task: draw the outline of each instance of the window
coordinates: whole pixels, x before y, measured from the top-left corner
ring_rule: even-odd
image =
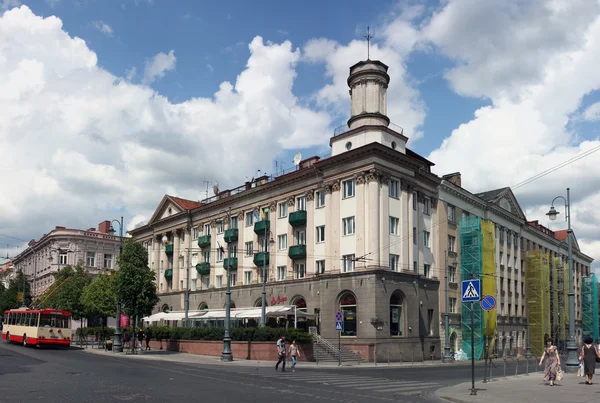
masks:
[[[316,207],[317,208],[321,208],[325,206],[325,192],[322,190],[320,190],[315,193]]]
[[[424,274],[425,278],[431,278],[431,265],[427,264],[424,264]]]
[[[452,283],[456,283],[456,267],[451,266],[451,267],[447,268],[449,269],[448,281]]]
[[[306,275],[306,268],[304,263],[300,263],[295,265],[295,275],[296,279],[300,279],[305,277]]]
[[[356,297],[351,292],[345,292],[340,298],[340,311],[342,314],[342,327],[341,336],[357,336],[357,306]]]
[[[223,275],[218,275],[215,277],[216,283],[216,288],[222,288],[223,286]]]
[[[278,281],[282,281],[286,280],[287,272],[287,267],[285,266],[278,266],[277,269],[277,279]]]
[[[423,213],[426,215],[430,215],[431,204],[431,200],[429,198],[425,198],[424,201]]]
[[[325,272],[325,260],[317,260],[315,263],[315,273],[318,274],[324,274]]]
[[[417,193],[415,192],[413,192],[412,196],[412,200],[413,210],[417,210],[417,204],[418,200]]]
[[[288,207],[287,202],[282,202],[278,204],[278,217],[281,218],[287,217],[288,213]]]
[[[398,180],[390,179],[389,184],[389,197],[396,198],[396,199],[399,198],[399,182]]]
[[[305,211],[306,209],[306,198],[305,196],[301,196],[296,199],[296,211]]]
[[[418,273],[418,265],[417,261],[413,261],[413,269],[414,273]]]
[[[354,180],[347,180],[342,182],[343,190],[343,198],[347,198],[352,197],[355,195],[355,184]]]
[[[254,252],[253,247],[253,242],[251,241],[249,242],[245,242],[245,255],[248,257],[253,256]]]
[[[317,226],[316,229],[316,242],[319,243],[325,242],[325,226]]]
[[[448,239],[448,251],[451,252],[455,252],[456,237],[454,236],[450,236],[449,234]]]
[[[245,271],[244,274],[244,284],[250,284],[252,281],[252,276],[253,272],[251,271]]]
[[[217,251],[217,262],[223,261],[224,255],[224,249],[222,248],[218,248]]]
[[[209,263],[210,263],[210,251],[205,251],[203,252],[204,262]]]
[[[353,217],[346,217],[348,218],[343,218],[343,235],[350,235],[354,234],[355,230],[355,218]]]
[[[237,229],[238,227],[238,218],[236,214],[235,216],[231,216],[230,223],[230,228],[233,229]]]
[[[393,271],[397,272],[398,271],[399,255],[394,254],[390,254],[389,257],[389,262],[390,270]]]
[[[345,272],[350,272],[354,271],[354,262],[355,256],[354,254],[351,254],[347,255],[343,255],[343,266],[342,271]]]
[[[418,244],[417,235],[417,228],[415,227],[413,227],[413,244],[416,245]]]
[[[394,292],[390,299],[390,336],[403,336],[403,311],[402,306],[403,300],[402,295],[398,292]]]
[[[424,246],[428,248],[430,248],[430,232],[426,231],[424,231]]]
[[[428,309],[428,322],[429,336],[433,336],[434,334],[434,310],[432,309]]]
[[[236,285],[237,281],[237,273],[233,272],[230,272],[229,277],[230,285],[232,286]]]
[[[86,265],[90,267],[95,267],[95,252],[87,252],[86,257]]]
[[[466,211],[462,211],[461,216],[462,218],[469,217],[470,215],[470,213]]]
[[[202,281],[203,289],[209,289],[210,287],[210,276],[202,276]]]
[[[448,203],[448,221],[451,223],[455,223],[455,208],[453,205],[449,205]]]
[[[183,245],[185,243],[185,239],[186,233],[185,231],[181,231],[180,241]]]
[[[219,220],[218,222],[217,220],[217,234],[220,234],[224,232],[224,222],[223,220]]]
[[[204,235],[210,235],[211,233],[211,227],[209,222],[208,224],[204,224]]]
[[[305,245],[306,243],[306,234],[305,230],[297,230],[295,236],[296,234],[296,245]]]
[[[235,245],[228,245],[230,249],[231,252],[230,253],[232,258],[237,258],[237,252],[238,248],[236,243]]]
[[[278,249],[281,250],[287,249],[287,234],[282,234],[284,235],[278,235]]]
[[[456,308],[457,298],[453,298],[451,296],[449,299],[449,313],[456,313]]]
[[[112,254],[104,254],[104,268],[112,268]]]
[[[67,253],[65,252],[60,252],[59,257],[59,264],[62,265],[66,265],[67,263]]]
[[[398,235],[398,233],[399,219],[395,217],[391,217],[390,215],[389,219],[390,229],[390,234],[394,235]]]
[[[246,219],[246,226],[252,226],[254,223],[254,215],[252,211],[248,212],[247,211],[245,215]]]

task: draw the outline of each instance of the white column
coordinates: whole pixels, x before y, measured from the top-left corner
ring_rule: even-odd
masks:
[[[380,219],[381,213],[378,174],[375,172],[370,172],[366,177],[368,191],[367,200],[366,222],[367,250],[369,254],[367,262],[367,266],[380,266],[381,259],[380,246]]]
[[[153,235],[152,242],[152,248],[155,272],[157,288],[161,292],[160,284],[162,280],[160,277],[161,275],[160,269],[161,271],[160,250],[160,245],[161,234]]]
[[[180,268],[179,261],[180,247],[180,243],[179,230],[174,230],[173,233],[174,234],[173,239],[173,256],[172,254],[173,262],[173,275],[172,280],[173,290],[180,290],[179,275]]]

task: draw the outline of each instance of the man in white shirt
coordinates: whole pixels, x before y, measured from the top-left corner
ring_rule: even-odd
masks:
[[[286,372],[285,368],[286,364],[286,355],[285,340],[285,336],[280,336],[280,337],[276,344],[278,353],[279,359],[275,367],[276,372],[277,371],[280,363],[282,363],[282,372]]]

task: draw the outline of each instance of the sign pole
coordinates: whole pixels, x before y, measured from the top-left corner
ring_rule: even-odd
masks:
[[[474,307],[473,302],[470,303],[471,307],[471,313],[470,317],[471,321],[471,361],[472,383],[472,387],[470,395],[476,395],[475,382],[475,362],[474,351],[475,353],[474,344]]]
[[[341,331],[338,331],[338,366],[341,366]]]

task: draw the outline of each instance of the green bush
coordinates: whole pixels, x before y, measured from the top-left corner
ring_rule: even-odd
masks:
[[[263,327],[257,328],[231,328],[230,335],[233,341],[276,341],[281,334],[290,342],[295,339],[298,343],[312,343],[312,338],[310,334],[301,330],[295,329],[283,329]],[[159,340],[163,339],[180,340],[209,340],[218,341],[224,339],[224,329],[212,327],[208,328],[193,327],[187,328],[177,327],[153,326],[152,331],[153,339]]]

